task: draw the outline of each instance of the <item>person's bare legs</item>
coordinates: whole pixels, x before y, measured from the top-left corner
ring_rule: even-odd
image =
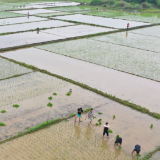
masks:
[[[79,121],[79,122],[83,122],[80,120],[81,117],[79,117]]]
[[[75,121],[73,122],[76,122],[76,117],[77,119],[78,115],[75,116]]]

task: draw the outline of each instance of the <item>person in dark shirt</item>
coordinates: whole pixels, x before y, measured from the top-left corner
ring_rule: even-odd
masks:
[[[79,122],[83,122],[81,121],[80,120],[81,116],[83,112],[82,108],[78,108],[77,111],[75,118],[75,123],[78,116],[79,118]]]
[[[133,148],[132,154],[133,156],[133,152],[135,156],[140,153],[141,149],[141,146],[137,144],[136,146],[135,144],[134,150]]]
[[[121,137],[117,137],[117,138],[114,144],[115,144],[117,147],[119,143],[121,147],[122,142],[122,138]]]

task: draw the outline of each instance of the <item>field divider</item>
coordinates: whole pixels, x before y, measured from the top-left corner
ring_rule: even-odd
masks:
[[[16,74],[10,77],[7,77],[7,78],[0,79],[0,81],[7,80],[7,79],[15,78],[20,76],[25,75],[33,72],[27,72],[28,73]],[[34,72],[34,71],[33,71]]]
[[[88,90],[100,95],[104,97],[108,98],[125,106],[127,106],[142,113],[147,114],[157,119],[160,119],[160,113],[150,112],[149,109],[146,108],[136,104],[130,102],[126,100],[122,100],[122,99],[116,97],[116,96],[106,93],[103,92],[95,88],[93,88],[87,85],[73,80],[59,75],[55,74],[43,69],[40,69],[32,65],[29,65],[25,63],[16,61],[16,60],[11,59],[4,57],[0,55],[0,57],[8,60],[15,63],[20,65],[26,67],[35,71],[38,71],[45,74],[56,77],[57,78],[58,78],[71,83]]]

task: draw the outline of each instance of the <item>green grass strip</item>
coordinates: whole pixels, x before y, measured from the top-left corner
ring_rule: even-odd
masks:
[[[149,115],[157,119],[160,119],[160,115],[159,113],[151,112],[150,113],[149,109],[148,109],[144,107],[140,107],[142,106],[129,102],[130,101],[120,99],[113,95],[105,93],[95,88],[93,88],[85,84],[78,82],[75,81],[71,79],[63,77],[59,75],[52,73],[49,72],[49,71],[37,68],[37,67],[23,63],[24,62],[19,62],[12,59],[9,59],[5,57],[0,56],[0,57],[8,60],[15,63],[20,65],[26,67],[35,71],[38,71],[45,74],[56,77],[63,80],[79,86],[85,89],[87,89],[100,95],[110,99],[121,104],[125,106],[127,106],[142,113],[148,114]]]

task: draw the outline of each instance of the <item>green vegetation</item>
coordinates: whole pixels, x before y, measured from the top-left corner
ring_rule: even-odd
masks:
[[[111,130],[109,130],[109,133],[113,133],[113,131]]]
[[[118,134],[116,137],[116,139],[120,137]]]
[[[99,126],[100,125],[103,123],[99,122]]]
[[[7,111],[3,110],[2,109],[1,113],[5,113]]]
[[[47,106],[51,107],[53,104],[52,103],[48,103]]]
[[[94,125],[98,126],[100,124],[97,123]]]
[[[96,118],[98,117],[93,117],[93,119]]]
[[[150,128],[153,128],[153,124],[151,124]]]
[[[17,108],[21,105],[16,104],[14,104],[13,107]]]
[[[5,124],[1,122],[0,121],[0,126],[5,126]]]
[[[119,149],[122,149],[121,145],[120,147],[119,145]]]
[[[98,114],[102,114],[104,113],[98,112]]]
[[[115,119],[115,115],[113,115],[113,119]]]
[[[52,100],[52,97],[47,98],[50,100]]]
[[[70,96],[72,94],[69,92],[65,95]]]
[[[101,122],[102,120],[103,119],[99,119],[98,122]]]
[[[54,93],[52,94],[56,96],[57,94],[58,93]]]

